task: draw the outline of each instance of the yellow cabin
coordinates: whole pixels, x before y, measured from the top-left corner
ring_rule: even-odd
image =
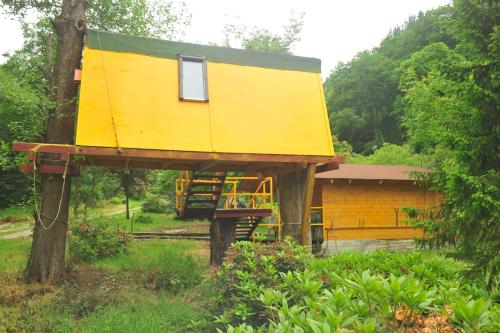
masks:
[[[367,165],[355,164],[342,164],[338,169],[316,174],[313,198],[313,211],[320,217],[324,246],[329,252],[343,250],[403,249],[414,246],[413,239],[424,237],[423,231],[412,227],[407,222],[408,218],[404,213],[403,208],[408,207],[424,209],[438,206],[442,198],[442,194],[421,187],[409,176],[412,171],[426,171],[423,168],[412,166]]]
[[[242,160],[269,162],[329,162],[334,154],[320,75],[320,63],[318,59],[193,44],[127,36],[118,34],[89,31],[84,49],[75,145],[86,147],[107,147],[123,149],[141,149],[177,152],[196,152],[211,153],[210,158],[224,160],[228,156],[238,159],[235,155],[217,155],[222,154],[245,154]]]

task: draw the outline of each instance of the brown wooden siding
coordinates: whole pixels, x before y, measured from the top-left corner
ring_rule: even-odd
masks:
[[[317,187],[322,189],[323,220],[325,231],[324,237],[332,240],[337,239],[399,239],[421,237],[423,231],[407,228],[405,221],[407,217],[400,209],[404,207],[410,207],[423,208],[433,206],[439,202],[441,195],[421,188],[412,181],[390,181],[352,180],[350,184],[348,180],[333,180],[332,184],[329,179],[317,182]]]

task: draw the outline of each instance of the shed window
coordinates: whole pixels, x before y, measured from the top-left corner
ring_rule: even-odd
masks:
[[[181,56],[179,58],[179,86],[180,98],[181,100],[202,101],[208,101],[207,77],[206,62],[204,58]]]

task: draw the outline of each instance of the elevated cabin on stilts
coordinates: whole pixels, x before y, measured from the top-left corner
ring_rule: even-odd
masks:
[[[309,233],[307,225],[316,165],[320,164],[323,171],[337,168],[339,160],[335,159],[320,75],[320,60],[302,57],[128,36],[119,34],[88,31],[84,47],[82,68],[78,75],[81,79],[75,141],[66,145],[23,143],[14,144],[14,150],[27,152],[30,159],[35,161],[37,173],[63,173],[68,160],[70,174],[78,173],[77,164],[72,157],[76,155],[85,156],[77,163],[125,168],[171,169],[189,171],[185,178],[180,216],[187,218],[206,218],[212,221],[212,239],[213,261],[220,262],[221,254],[230,242],[235,239],[235,226],[243,220],[254,221],[273,213],[270,204],[250,207],[221,204],[228,171],[235,171],[244,175],[251,173],[258,181],[242,178],[237,182],[250,184],[249,192],[255,191],[267,177],[275,177],[278,183],[283,233],[293,235],[304,243],[308,242]],[[44,163],[44,154],[56,153],[61,156],[62,163]],[[33,172],[32,164],[21,167],[24,172]],[[246,232],[255,227],[249,223]],[[204,181],[208,186],[199,186]]]

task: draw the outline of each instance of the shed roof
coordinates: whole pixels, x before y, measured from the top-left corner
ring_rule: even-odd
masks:
[[[386,165],[348,164],[341,164],[338,169],[316,174],[316,179],[354,179],[377,180],[413,180],[410,176],[410,172],[413,171],[426,172],[428,169],[416,166]]]
[[[300,71],[317,73],[321,73],[321,63],[320,59],[273,53],[214,46],[162,40],[158,39],[130,36],[121,34],[89,30],[87,33],[86,42],[87,47],[93,49],[120,52],[142,54],[156,57],[176,59],[179,55],[203,57],[209,61],[223,63],[276,69]]]

